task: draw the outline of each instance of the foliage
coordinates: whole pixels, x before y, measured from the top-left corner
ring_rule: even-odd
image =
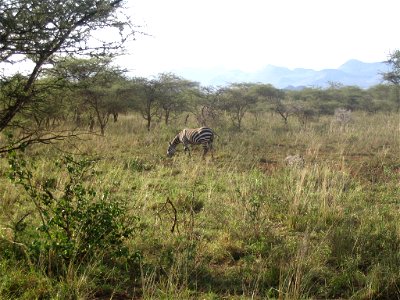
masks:
[[[110,65],[112,61],[108,58],[74,59],[69,58],[63,59],[59,58],[54,68],[48,71],[49,78],[63,83],[64,90],[69,90],[72,100],[69,104],[69,115],[72,116],[72,120],[78,127],[85,123],[89,127],[90,131],[94,130],[95,122],[99,125],[101,134],[104,135],[107,124],[111,115],[117,120],[118,114],[126,110],[127,101],[121,99],[120,95],[126,81],[123,77],[124,70]]]
[[[146,78],[134,78],[130,85],[129,92],[133,99],[131,106],[140,113],[143,118],[147,121],[146,127],[149,132],[154,117],[158,116],[161,118],[160,114],[159,95],[159,90],[160,86],[157,80],[150,80]]]
[[[133,31],[131,22],[118,13],[122,0],[63,1],[7,0],[0,3],[0,63],[16,63],[21,59],[33,62],[32,70],[27,75],[17,74],[0,79],[0,153],[8,155],[0,159],[0,297],[8,299],[54,298],[73,299],[115,298],[212,299],[223,297],[298,299],[303,298],[325,298],[393,299],[400,294],[399,217],[399,162],[398,115],[392,112],[399,109],[398,50],[387,61],[393,70],[382,75],[389,85],[379,85],[368,90],[331,83],[328,89],[308,88],[298,91],[279,90],[268,84],[233,83],[225,87],[203,87],[172,74],[161,74],[153,79],[124,77],[121,69],[112,67],[112,58]],[[178,127],[211,124],[218,134],[215,159],[205,161],[192,157],[164,158],[165,144]],[[71,144],[62,132],[74,127],[94,126],[95,117],[103,135]],[[96,31],[114,27],[120,40],[97,44],[92,38]],[[56,146],[66,152],[77,152],[82,157],[64,155],[61,159],[55,149],[36,144],[59,140]],[[95,165],[91,154],[102,157]],[[111,114],[117,122],[108,123]],[[297,159],[291,163],[284,157]]]
[[[395,50],[394,52],[390,54],[388,59],[386,62],[391,68],[391,70],[387,72],[382,74],[383,75],[383,79],[393,84],[398,85],[400,84],[400,50]]]
[[[164,73],[153,79],[141,78],[135,78],[131,81],[127,91],[130,95],[131,101],[131,108],[139,112],[147,122],[147,130],[149,131],[155,118],[160,122],[164,116],[165,123],[168,125],[173,113],[175,118],[177,114],[187,111],[187,98],[193,91],[197,87],[196,83],[183,79],[173,74]]]
[[[383,78],[383,79],[391,84],[393,84],[395,88],[395,100],[397,104],[397,112],[399,112],[400,110],[400,50],[395,50],[394,52],[389,55],[389,59],[385,62],[390,66],[391,70],[388,71],[383,73],[382,72]]]
[[[204,126],[213,127],[217,125],[222,125],[219,121],[219,113],[223,107],[222,106],[223,99],[222,95],[224,91],[224,88],[218,88],[210,86],[208,87],[201,87],[198,89],[194,89],[190,90],[186,95],[188,99],[188,111],[195,116],[197,126]],[[190,115],[188,114],[185,121],[185,126],[188,123],[188,119]]]
[[[101,45],[89,45],[87,42],[91,35],[92,31],[100,27],[114,27],[123,32],[125,24],[121,19],[116,19],[115,12],[121,5],[122,1],[87,1],[79,3],[75,1],[50,1],[44,2],[33,0],[21,0],[19,1],[3,1],[0,7],[3,16],[1,24],[3,29],[1,61],[10,61],[13,55],[17,54],[28,55],[34,62],[45,61],[51,55],[57,51],[82,54],[89,53],[93,54],[103,52],[105,48],[110,49],[121,46],[120,44],[111,42]],[[36,43],[40,40],[43,43]]]
[[[40,220],[37,235],[29,246],[32,259],[38,259],[45,253],[52,253],[56,258],[61,260],[61,266],[67,266],[71,264],[81,264],[90,260],[95,255],[110,255],[114,257],[127,254],[123,241],[133,233],[132,223],[127,220],[127,211],[124,203],[112,196],[110,190],[100,193],[93,188],[85,184],[94,174],[93,161],[87,159],[78,161],[68,156],[57,162],[56,167],[60,173],[66,171],[65,182],[61,183],[57,177],[49,177],[36,181],[27,161],[19,154],[14,151],[9,153],[9,160],[10,168],[9,177],[14,183],[23,187],[27,194],[27,204],[32,203]]]
[[[198,84],[181,78],[173,74],[169,73],[159,74],[158,81],[160,86],[159,91],[159,104],[164,113],[165,124],[168,125],[172,114],[176,114],[182,112],[187,111],[187,106],[186,95],[192,90],[198,86]]]
[[[122,0],[83,1],[47,1],[27,0],[11,1],[7,0],[0,3],[0,27],[2,32],[0,42],[0,64],[14,64],[25,60],[30,62],[31,69],[20,85],[18,93],[7,94],[2,92],[0,116],[0,132],[15,125],[18,115],[28,109],[30,104],[34,104],[38,101],[34,87],[44,67],[53,63],[52,59],[56,53],[66,55],[110,56],[121,50],[126,39],[134,33],[130,20],[123,20],[123,16],[117,14],[122,4]],[[95,39],[92,38],[95,32],[105,28],[114,28],[119,34],[114,35],[117,39],[108,41],[99,37]],[[21,140],[27,140],[38,141],[37,136],[29,134],[33,129],[29,127],[29,133],[21,132]],[[1,80],[9,81],[8,77]],[[19,128],[24,124],[18,124]],[[40,131],[40,127],[34,131]]]
[[[223,101],[222,107],[231,117],[234,126],[240,130],[242,127],[242,121],[245,114],[251,107],[255,106],[257,99],[257,95],[253,84],[240,83],[236,83],[223,90],[223,94],[222,97]]]

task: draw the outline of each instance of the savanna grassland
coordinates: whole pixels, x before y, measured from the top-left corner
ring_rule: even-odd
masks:
[[[182,146],[171,160],[165,154],[168,143],[184,125],[179,119],[172,125],[157,124],[148,132],[142,119],[135,115],[125,115],[108,127],[105,136],[81,136],[79,140],[65,140],[53,145],[34,145],[21,152],[14,152],[0,159],[0,299],[337,299],[400,299],[400,155],[399,114],[353,113],[351,122],[342,126],[334,121],[332,116],[325,116],[304,125],[293,118],[285,125],[277,114],[265,113],[256,120],[250,114],[244,118],[242,131],[231,128],[228,121],[213,125],[216,133],[214,158],[201,159],[202,149],[194,146],[191,157],[185,156]],[[287,155],[303,155],[304,164],[289,166],[283,161]],[[194,120],[189,120],[189,126],[198,127]]]

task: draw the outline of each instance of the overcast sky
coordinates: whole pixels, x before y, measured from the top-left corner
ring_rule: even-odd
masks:
[[[400,0],[395,0],[195,0],[128,0],[129,9],[128,14],[132,16],[134,23],[141,26],[140,30],[150,35],[137,35],[137,39],[129,45],[129,54],[118,60],[122,65],[131,70],[133,75],[146,76],[173,71],[183,68],[210,68],[214,67],[250,71],[260,69],[269,64],[291,68],[303,67],[319,70],[325,68],[336,68],[350,59],[358,59],[365,62],[374,62],[386,60],[390,52],[400,48],[399,37],[399,18]]]

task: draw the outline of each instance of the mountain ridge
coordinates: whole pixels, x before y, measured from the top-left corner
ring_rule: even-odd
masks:
[[[316,70],[305,68],[299,68],[291,69],[279,66],[269,65],[255,72],[248,72],[240,70],[225,70],[217,68],[209,69],[197,69],[195,68],[178,70],[174,73],[187,79],[199,82],[203,85],[223,86],[236,82],[249,82],[271,84],[276,87],[282,89],[287,88],[298,89],[301,87],[318,87],[323,88],[328,87],[331,82],[338,83],[348,86],[358,86],[361,88],[368,88],[382,82],[382,72],[387,72],[388,68],[387,64],[383,62],[376,62],[368,63],[355,59],[351,59],[346,62],[335,69],[328,69]]]

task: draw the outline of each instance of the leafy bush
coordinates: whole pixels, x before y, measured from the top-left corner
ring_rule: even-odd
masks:
[[[10,170],[9,177],[14,183],[23,187],[28,195],[28,201],[34,205],[36,212],[40,219],[40,224],[37,228],[37,233],[29,247],[31,258],[38,259],[43,252],[55,257],[57,262],[63,262],[66,266],[72,263],[85,262],[99,254],[115,256],[127,255],[127,250],[124,246],[124,239],[130,236],[133,231],[133,225],[128,221],[126,204],[113,198],[109,190],[99,192],[88,184],[90,178],[95,174],[92,160],[84,159],[79,161],[70,156],[64,157],[55,164],[59,174],[63,174],[65,178],[48,177],[41,180],[35,179],[28,163],[23,156],[15,152],[10,152],[9,157]]]

